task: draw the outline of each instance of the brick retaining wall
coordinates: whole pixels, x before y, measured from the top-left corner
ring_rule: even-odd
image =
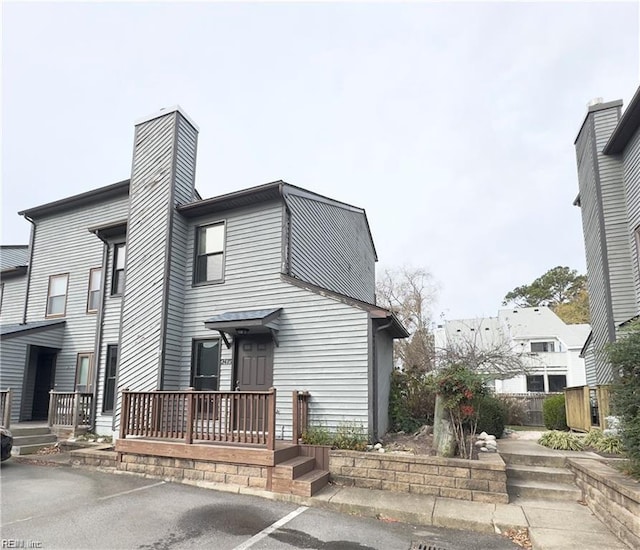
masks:
[[[602,522],[606,524],[617,537],[632,548],[640,548],[640,483],[622,474],[613,468],[599,461],[586,459],[568,459],[568,465],[570,469],[576,476],[576,483],[582,491],[583,499],[591,510]]]
[[[330,467],[331,479],[339,484],[358,487],[430,495],[472,501],[495,503],[508,503],[506,468],[504,461],[498,454],[482,454],[478,460],[450,459],[439,457],[369,453],[351,451],[334,450],[330,452]]]

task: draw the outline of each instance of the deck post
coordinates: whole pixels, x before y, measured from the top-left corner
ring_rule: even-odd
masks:
[[[193,444],[193,434],[194,412],[194,387],[189,387],[186,394],[187,402],[187,423],[185,433],[185,444]]]
[[[129,421],[129,389],[127,388],[122,390],[121,408],[119,437],[123,440],[126,436],[126,432]]]
[[[11,419],[12,390],[11,388],[8,388],[5,397],[3,414],[3,418],[4,426],[8,429],[10,429]]]
[[[268,407],[267,414],[268,414],[267,423],[268,434],[267,439],[267,449],[271,450],[275,450],[275,436],[276,424],[275,420],[276,400],[276,389],[273,387],[269,389],[268,403]]]
[[[72,434],[74,438],[78,427],[79,411],[80,407],[79,398],[79,392],[75,391],[73,394],[72,411]]]
[[[297,389],[292,392],[292,441],[294,444],[298,444],[299,434],[299,412],[298,393]]]
[[[53,426],[54,422],[54,415],[57,405],[57,399],[55,394],[55,390],[50,390],[49,395],[50,395],[49,399],[48,422],[49,427]]]

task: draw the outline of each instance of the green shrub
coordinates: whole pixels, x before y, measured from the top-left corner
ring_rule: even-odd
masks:
[[[580,451],[584,449],[583,441],[580,437],[570,432],[553,430],[544,434],[538,441],[539,444],[552,449],[561,450],[567,450]]]
[[[603,433],[600,429],[595,428],[590,430],[584,439],[583,442],[586,447],[590,447],[597,448],[597,446],[602,440],[605,437]]]
[[[302,433],[302,439],[303,443],[307,444],[316,445],[332,445],[332,435],[326,427],[322,426],[310,426]]]
[[[332,442],[332,446],[338,449],[353,450],[363,451],[366,449],[368,441],[368,437],[361,423],[351,422],[345,422],[338,425]]]
[[[505,407],[500,399],[490,396],[485,396],[478,401],[478,418],[476,431],[494,435],[499,439],[503,435],[507,413]]]
[[[506,414],[505,424],[511,426],[523,426],[527,416],[527,408],[525,399],[500,394],[496,394],[496,397],[502,404]]]
[[[410,374],[397,370],[392,371],[389,404],[390,431],[403,431],[407,433],[412,433],[425,424],[432,425],[435,406],[435,399],[436,395],[432,385],[432,377],[427,374]]]
[[[335,433],[323,426],[311,426],[303,432],[302,437],[303,443],[313,445],[326,445],[338,449],[363,451],[367,448],[368,437],[361,423],[355,422],[342,422],[337,427]]]
[[[565,399],[565,395],[555,395],[545,399],[543,403],[543,419],[546,428],[550,430],[569,430],[566,422]]]
[[[624,450],[623,443],[619,436],[612,435],[604,435],[593,445],[597,451],[610,454],[622,454]]]
[[[611,388],[611,398],[612,410],[620,419],[620,427],[619,431],[629,462],[629,472],[640,480],[640,322],[636,321],[630,325],[619,334],[616,342],[608,346],[607,350],[614,378],[614,383]]]

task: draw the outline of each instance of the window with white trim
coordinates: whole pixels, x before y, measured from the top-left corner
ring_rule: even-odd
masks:
[[[102,268],[92,268],[89,273],[88,289],[87,308],[87,313],[97,313],[100,302],[100,295],[102,279]]]
[[[66,301],[69,275],[67,274],[52,275],[49,278],[46,313],[46,317],[64,316],[66,312]]]

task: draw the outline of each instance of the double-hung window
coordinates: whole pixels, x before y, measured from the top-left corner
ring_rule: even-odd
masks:
[[[194,274],[194,283],[215,282],[220,282],[223,280],[224,266],[224,256],[225,224],[223,222],[197,228],[196,241],[196,254]]]
[[[111,290],[111,295],[120,295],[123,293],[124,285],[124,276],[126,253],[125,243],[119,243],[114,245],[114,251],[113,266]]]
[[[64,316],[66,312],[66,303],[68,282],[69,274],[50,275],[49,280],[46,313],[46,317]]]
[[[102,409],[104,413],[112,413],[115,407],[115,397],[116,399],[115,387],[117,371],[118,349],[118,345],[108,345],[105,369],[105,374],[103,400],[103,404]]]
[[[92,268],[89,273],[87,308],[87,313],[95,313],[98,309],[100,301],[100,294],[102,278],[102,268]]]
[[[77,359],[76,376],[75,387],[75,391],[88,393],[92,391],[93,353],[79,353]]]

